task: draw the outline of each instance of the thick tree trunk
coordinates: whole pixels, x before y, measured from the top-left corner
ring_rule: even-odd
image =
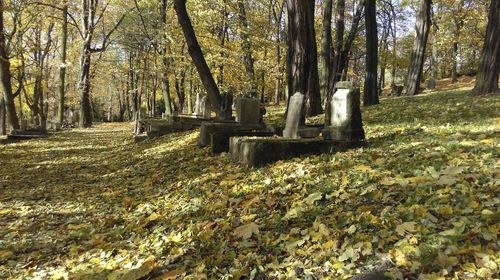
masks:
[[[409,67],[405,90],[406,95],[412,96],[418,94],[420,90],[420,86],[425,58],[425,54],[431,21],[431,10],[432,0],[421,0],[420,9],[416,21],[416,34],[414,42],[410,65]]]
[[[247,76],[248,88],[250,92],[257,92],[257,85],[255,76],[254,61],[252,53],[252,47],[249,35],[249,28],[247,16],[246,11],[245,4],[243,0],[237,0],[238,8],[238,16],[240,29],[241,45],[243,53],[244,60],[244,64]]]
[[[11,81],[10,63],[6,48],[6,44],[4,22],[3,13],[5,9],[4,2],[3,0],[0,0],[0,75],[1,85],[3,93],[5,104],[6,109],[7,121],[9,125],[13,129],[19,129],[19,123],[15,107],[14,98]]]
[[[433,28],[432,37],[432,44],[431,65],[431,75],[430,79],[428,83],[428,87],[431,89],[435,89],[436,88],[436,84],[438,77],[438,60],[437,45],[436,28]]]
[[[379,104],[379,100],[377,86],[378,53],[378,40],[377,33],[376,10],[376,0],[365,0],[365,13],[366,35],[366,72],[364,88],[364,106],[369,106]]]
[[[317,61],[317,52],[314,27],[314,1],[304,0],[288,0],[287,4],[288,12],[288,69],[288,76],[289,82],[288,97],[292,96],[296,92],[305,93],[305,116],[309,117],[321,114],[322,110],[321,103],[321,98],[319,90],[319,77]]]
[[[178,19],[180,25],[187,43],[189,52],[193,62],[196,67],[202,82],[208,94],[208,100],[219,119],[225,119],[227,115],[223,110],[222,105],[222,99],[220,92],[207,64],[204,56],[195,34],[192,24],[186,9],[186,0],[174,0],[174,6]]]
[[[63,19],[62,23],[61,56],[61,63],[59,75],[59,90],[58,105],[57,120],[59,124],[63,123],[64,119],[65,92],[66,68],[67,45],[68,23],[68,5],[65,0],[62,13]]]
[[[323,26],[321,42],[320,63],[321,67],[320,76],[320,91],[322,98],[327,98],[330,88],[329,84],[330,80],[330,74],[332,67],[332,46],[332,12],[333,0],[324,0],[323,5]]]
[[[500,0],[491,0],[489,11],[488,23],[486,35],[483,48],[481,62],[479,68],[475,86],[472,92],[475,95],[483,95],[491,93],[500,93],[498,85],[500,66]]]

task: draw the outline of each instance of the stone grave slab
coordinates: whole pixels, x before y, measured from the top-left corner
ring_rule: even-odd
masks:
[[[332,153],[343,152],[349,149],[365,146],[365,141],[354,141],[350,142],[331,140],[326,141],[322,139],[295,139],[273,138],[237,137],[232,137],[230,140],[230,155],[232,160],[244,166],[251,167],[260,167],[281,160],[285,160],[304,155],[312,155],[326,153]]]
[[[220,133],[233,134],[237,132],[245,132],[260,131],[265,130],[265,124],[242,124],[232,121],[227,122],[205,122],[201,125],[200,134],[198,141],[198,145],[201,147],[208,147],[211,143],[211,135],[215,133]]]

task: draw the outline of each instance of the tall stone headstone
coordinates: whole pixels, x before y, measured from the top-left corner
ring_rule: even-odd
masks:
[[[220,116],[225,120],[229,120],[233,119],[232,113],[233,99],[233,94],[230,92],[225,92],[221,94],[222,100],[221,108],[220,108],[223,115],[224,116]]]
[[[238,97],[235,102],[236,114],[236,122],[243,124],[257,124],[261,122],[261,116],[260,101],[254,98]]]
[[[330,108],[330,122],[323,131],[323,136],[325,140],[333,140],[348,141],[365,140],[365,133],[362,124],[362,119],[360,105],[360,92],[359,88],[355,88],[352,83],[346,82],[340,82],[335,85],[336,91],[331,99]]]
[[[211,117],[211,112],[210,105],[206,96],[203,96],[202,100],[201,98],[201,102],[200,107],[201,111],[199,115],[200,116],[207,119]]]
[[[195,116],[199,116],[202,115],[202,97],[203,99],[201,92],[198,92],[196,96],[195,107],[193,115]]]
[[[287,114],[285,130],[283,132],[283,137],[296,139],[299,138],[298,131],[304,100],[304,94],[297,92],[290,98],[288,110]]]

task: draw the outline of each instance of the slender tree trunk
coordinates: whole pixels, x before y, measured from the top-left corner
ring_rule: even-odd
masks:
[[[366,73],[364,89],[364,106],[369,106],[379,104],[379,100],[377,87],[377,83],[378,55],[378,40],[377,33],[376,10],[376,0],[365,0],[365,13],[366,35]]]
[[[472,92],[477,96],[492,93],[500,94],[498,85],[499,79],[500,65],[500,0],[491,0],[489,11],[488,23],[480,65],[475,86]]]
[[[283,32],[282,29],[282,24],[281,24],[284,11],[284,6],[287,2],[283,2],[283,3],[280,7],[280,11],[276,12],[273,7],[273,14],[276,27],[276,55],[275,78],[275,103],[278,105],[282,97],[283,90],[282,68],[281,63],[282,59],[282,55],[281,40]]]
[[[3,93],[6,111],[6,118],[8,123],[12,129],[19,129],[19,121],[16,112],[12,87],[9,56],[7,54],[4,23],[3,13],[5,9],[4,1],[0,0],[0,75],[1,85]]]
[[[61,63],[59,75],[59,89],[58,108],[57,119],[60,124],[62,124],[64,120],[65,91],[66,69],[67,44],[67,40],[68,28],[67,30],[68,22],[68,5],[65,0],[62,13],[63,18],[62,25],[62,31],[61,54]]]
[[[174,6],[178,19],[180,25],[187,43],[189,52],[193,62],[196,67],[203,84],[207,92],[209,102],[219,119],[225,119],[227,115],[222,108],[222,99],[220,92],[207,64],[204,56],[195,34],[192,24],[186,9],[186,0],[174,0]]]
[[[452,51],[452,73],[451,78],[452,76],[451,83],[453,84],[457,82],[458,82],[457,64],[458,46],[458,42],[454,41],[456,42],[453,42]]]
[[[220,88],[222,88],[224,84],[224,61],[223,61],[226,56],[225,49],[224,51],[228,30],[229,26],[228,21],[228,19],[227,0],[223,0],[223,8],[221,11],[221,23],[219,36],[220,40],[220,45],[221,49],[220,54],[222,60],[219,64],[219,71],[217,79],[217,83]]]
[[[345,23],[345,0],[337,0],[337,13],[335,43],[334,58],[333,56],[331,75],[330,80],[330,91],[333,92],[335,84],[335,82],[340,80],[342,71],[341,72],[340,65],[341,57],[343,50],[344,41]]]
[[[323,26],[321,42],[320,63],[321,67],[320,76],[320,90],[322,98],[326,98],[330,88],[329,84],[330,78],[330,73],[332,69],[332,29],[332,4],[333,0],[324,0],[323,5]]]
[[[249,35],[249,28],[247,16],[246,11],[245,4],[243,0],[237,0],[238,8],[238,16],[240,29],[241,45],[243,53],[244,60],[244,64],[247,76],[248,88],[250,92],[256,92],[257,90],[254,65],[254,61],[252,53],[252,47]]]
[[[425,58],[425,53],[431,21],[431,10],[432,0],[421,0],[420,9],[416,21],[416,34],[414,42],[410,65],[409,67],[405,91],[407,95],[412,96],[418,94],[420,90],[420,86]]]
[[[172,110],[169,79],[168,78],[168,74],[169,66],[167,54],[167,35],[166,31],[167,19],[167,0],[162,0],[161,15],[162,27],[162,33],[161,56],[162,66],[163,68],[161,77],[163,98],[165,107],[165,115],[170,116],[172,115]]]
[[[0,97],[0,135],[6,135],[7,131],[6,109],[4,97],[2,94]]]

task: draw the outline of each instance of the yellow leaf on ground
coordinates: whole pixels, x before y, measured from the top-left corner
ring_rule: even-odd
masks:
[[[322,199],[322,193],[318,192],[314,193],[313,193],[306,198],[304,200],[305,203],[309,205],[313,205],[314,203],[315,202]]]
[[[237,237],[244,239],[249,239],[254,233],[255,235],[259,234],[259,227],[257,224],[253,223],[248,223],[250,224],[243,225],[239,227],[234,230],[234,235]]]
[[[168,272],[154,279],[159,280],[174,280],[181,276],[181,275],[185,273],[185,269],[181,268],[180,268]]]
[[[396,231],[399,235],[403,236],[408,232],[413,233],[411,232],[415,232],[415,228],[416,224],[415,222],[407,222],[402,224],[401,224],[396,227]]]
[[[0,261],[6,260],[10,258],[12,255],[13,257],[13,253],[12,251],[4,250],[0,250]]]

